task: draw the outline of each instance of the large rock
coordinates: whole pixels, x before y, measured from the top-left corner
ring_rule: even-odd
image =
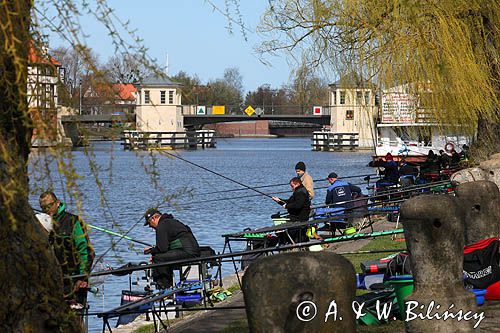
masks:
[[[460,332],[471,332],[473,328],[473,321],[464,321],[436,319],[423,319],[412,316],[417,315],[427,318],[426,314],[433,301],[434,309],[431,313],[442,313],[453,304],[451,312],[455,313],[459,310],[477,312],[474,295],[464,289],[462,280],[463,276],[464,218],[464,214],[460,204],[460,199],[447,195],[423,195],[407,200],[401,207],[401,218],[405,231],[405,236],[410,255],[411,264],[414,280],[414,292],[405,299],[407,306],[406,319],[414,319],[405,322],[407,332],[447,332],[451,333]],[[439,303],[439,309],[436,308]]]
[[[491,161],[492,160],[496,159],[500,159],[500,153],[496,153],[490,156]]]
[[[461,184],[462,183],[481,180],[485,180],[487,178],[486,177],[483,170],[479,168],[475,167],[473,168],[469,168],[461,170],[455,173],[450,177],[451,181],[457,182]]]
[[[330,252],[293,252],[266,257],[257,261],[250,265],[243,278],[243,291],[250,332],[355,332],[355,319],[352,307],[356,289],[355,271],[352,265],[347,259]],[[334,309],[338,310],[336,316],[331,314],[325,324],[325,315]]]
[[[485,176],[485,180],[488,180],[493,182],[498,186],[500,187],[500,159],[494,158],[496,159],[491,159],[480,163],[480,167],[483,171]]]
[[[465,244],[471,244],[487,238],[500,236],[500,192],[498,187],[495,183],[488,181],[475,181],[461,184],[455,188],[455,192],[458,198],[462,199],[465,216]]]

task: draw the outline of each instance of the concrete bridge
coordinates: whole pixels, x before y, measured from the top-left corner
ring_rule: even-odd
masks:
[[[307,115],[295,114],[285,115],[281,114],[279,115],[273,114],[268,115],[264,114],[260,115],[248,116],[244,114],[238,115],[212,115],[183,115],[183,123],[185,128],[192,130],[197,129],[201,129],[203,125],[208,124],[231,122],[238,122],[264,120],[276,121],[277,125],[278,123],[287,124],[283,127],[290,127],[292,123],[299,123],[315,125],[326,125],[330,124],[330,115]],[[78,145],[81,138],[78,129],[79,124],[115,123],[125,123],[136,122],[136,114],[128,115],[69,115],[61,116],[61,122],[67,136],[71,138],[73,145]]]
[[[262,115],[258,116],[236,115],[184,115],[184,127],[200,127],[206,124],[211,124],[225,122],[236,122],[262,120],[271,120],[291,122],[296,122],[321,125],[328,125],[330,122],[330,115],[300,115],[295,114],[291,115]],[[92,123],[114,123],[119,122],[123,123],[128,122],[135,122],[136,118],[134,114],[129,115],[69,115],[60,117],[63,124]]]

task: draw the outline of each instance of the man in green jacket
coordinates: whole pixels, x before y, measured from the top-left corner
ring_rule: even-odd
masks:
[[[68,276],[82,274],[89,274],[91,269],[94,256],[94,251],[90,242],[85,224],[76,215],[66,212],[66,206],[64,202],[59,201],[54,193],[50,191],[46,191],[40,195],[39,201],[42,211],[53,217],[53,228],[49,235],[49,241],[52,246],[57,259],[61,267],[63,276],[64,296],[67,301],[73,306],[78,306],[78,304],[85,306],[87,297],[88,284],[87,279],[83,279],[73,280]]]

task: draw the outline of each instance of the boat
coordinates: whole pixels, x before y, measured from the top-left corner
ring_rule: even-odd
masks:
[[[377,161],[383,158],[389,153],[394,157],[394,160],[399,161],[403,159],[411,163],[423,163],[431,150],[437,155],[442,150],[446,154],[450,155],[454,149],[457,153],[461,153],[463,145],[470,145],[470,139],[463,135],[444,135],[439,132],[437,126],[420,126],[417,124],[377,124],[377,136],[376,140],[375,153],[372,157],[373,161]]]
[[[431,150],[437,155],[442,150],[450,156],[454,149],[459,154],[464,144],[469,145],[471,139],[460,133],[450,133],[450,129],[445,126],[439,126],[430,110],[419,107],[418,99],[408,91],[408,85],[403,85],[389,90],[382,93],[382,104],[379,113],[379,119],[375,129],[375,153],[372,158],[374,162],[379,160],[390,153],[396,161],[403,159],[409,162],[420,163],[424,161]]]

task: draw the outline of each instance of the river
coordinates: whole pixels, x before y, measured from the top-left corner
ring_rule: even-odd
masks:
[[[70,152],[74,169],[81,177],[77,182],[81,197],[82,206],[80,212],[86,222],[121,233],[133,227],[128,236],[154,244],[155,236],[153,230],[143,226],[143,213],[148,207],[160,204],[160,211],[170,213],[191,227],[200,244],[212,246],[217,252],[223,249],[223,240],[221,234],[246,228],[262,227],[271,225],[270,215],[279,211],[279,206],[269,198],[250,190],[216,193],[233,189],[242,189],[240,185],[178,159],[158,152],[124,151],[119,143],[95,142],[92,146],[93,161],[99,170],[99,180],[104,190],[104,205],[88,158],[83,149],[77,149]],[[333,170],[341,177],[373,173],[367,164],[370,160],[371,152],[312,152],[310,138],[250,138],[238,139],[217,139],[217,148],[192,151],[175,151],[183,158],[232,179],[252,187],[273,184],[287,184],[280,186],[261,189],[266,192],[285,192],[278,196],[288,199],[290,189],[287,183],[295,174],[294,167],[298,161],[304,161],[313,179],[324,179]],[[38,208],[38,197],[43,188],[52,187],[61,199],[68,201],[68,211],[77,212],[76,203],[63,193],[58,168],[52,160],[46,163],[51,171],[51,177],[43,176],[34,166],[45,160],[43,154],[36,153],[31,156],[30,172],[32,179],[32,193],[30,199],[34,207]],[[98,295],[89,294],[89,303],[93,312],[110,309],[119,305],[121,290],[128,288],[128,277],[108,276]],[[123,240],[103,258],[111,267],[118,267],[127,262],[147,261],[148,257],[142,254],[142,246]],[[113,237],[92,229],[90,236],[98,257],[110,248]],[[325,197],[327,181],[315,181],[315,197],[312,204],[321,204]],[[96,317],[89,317],[89,332],[101,332],[102,322]],[[229,273],[231,268],[228,263],[223,272]],[[353,184],[361,180],[354,179]]]

